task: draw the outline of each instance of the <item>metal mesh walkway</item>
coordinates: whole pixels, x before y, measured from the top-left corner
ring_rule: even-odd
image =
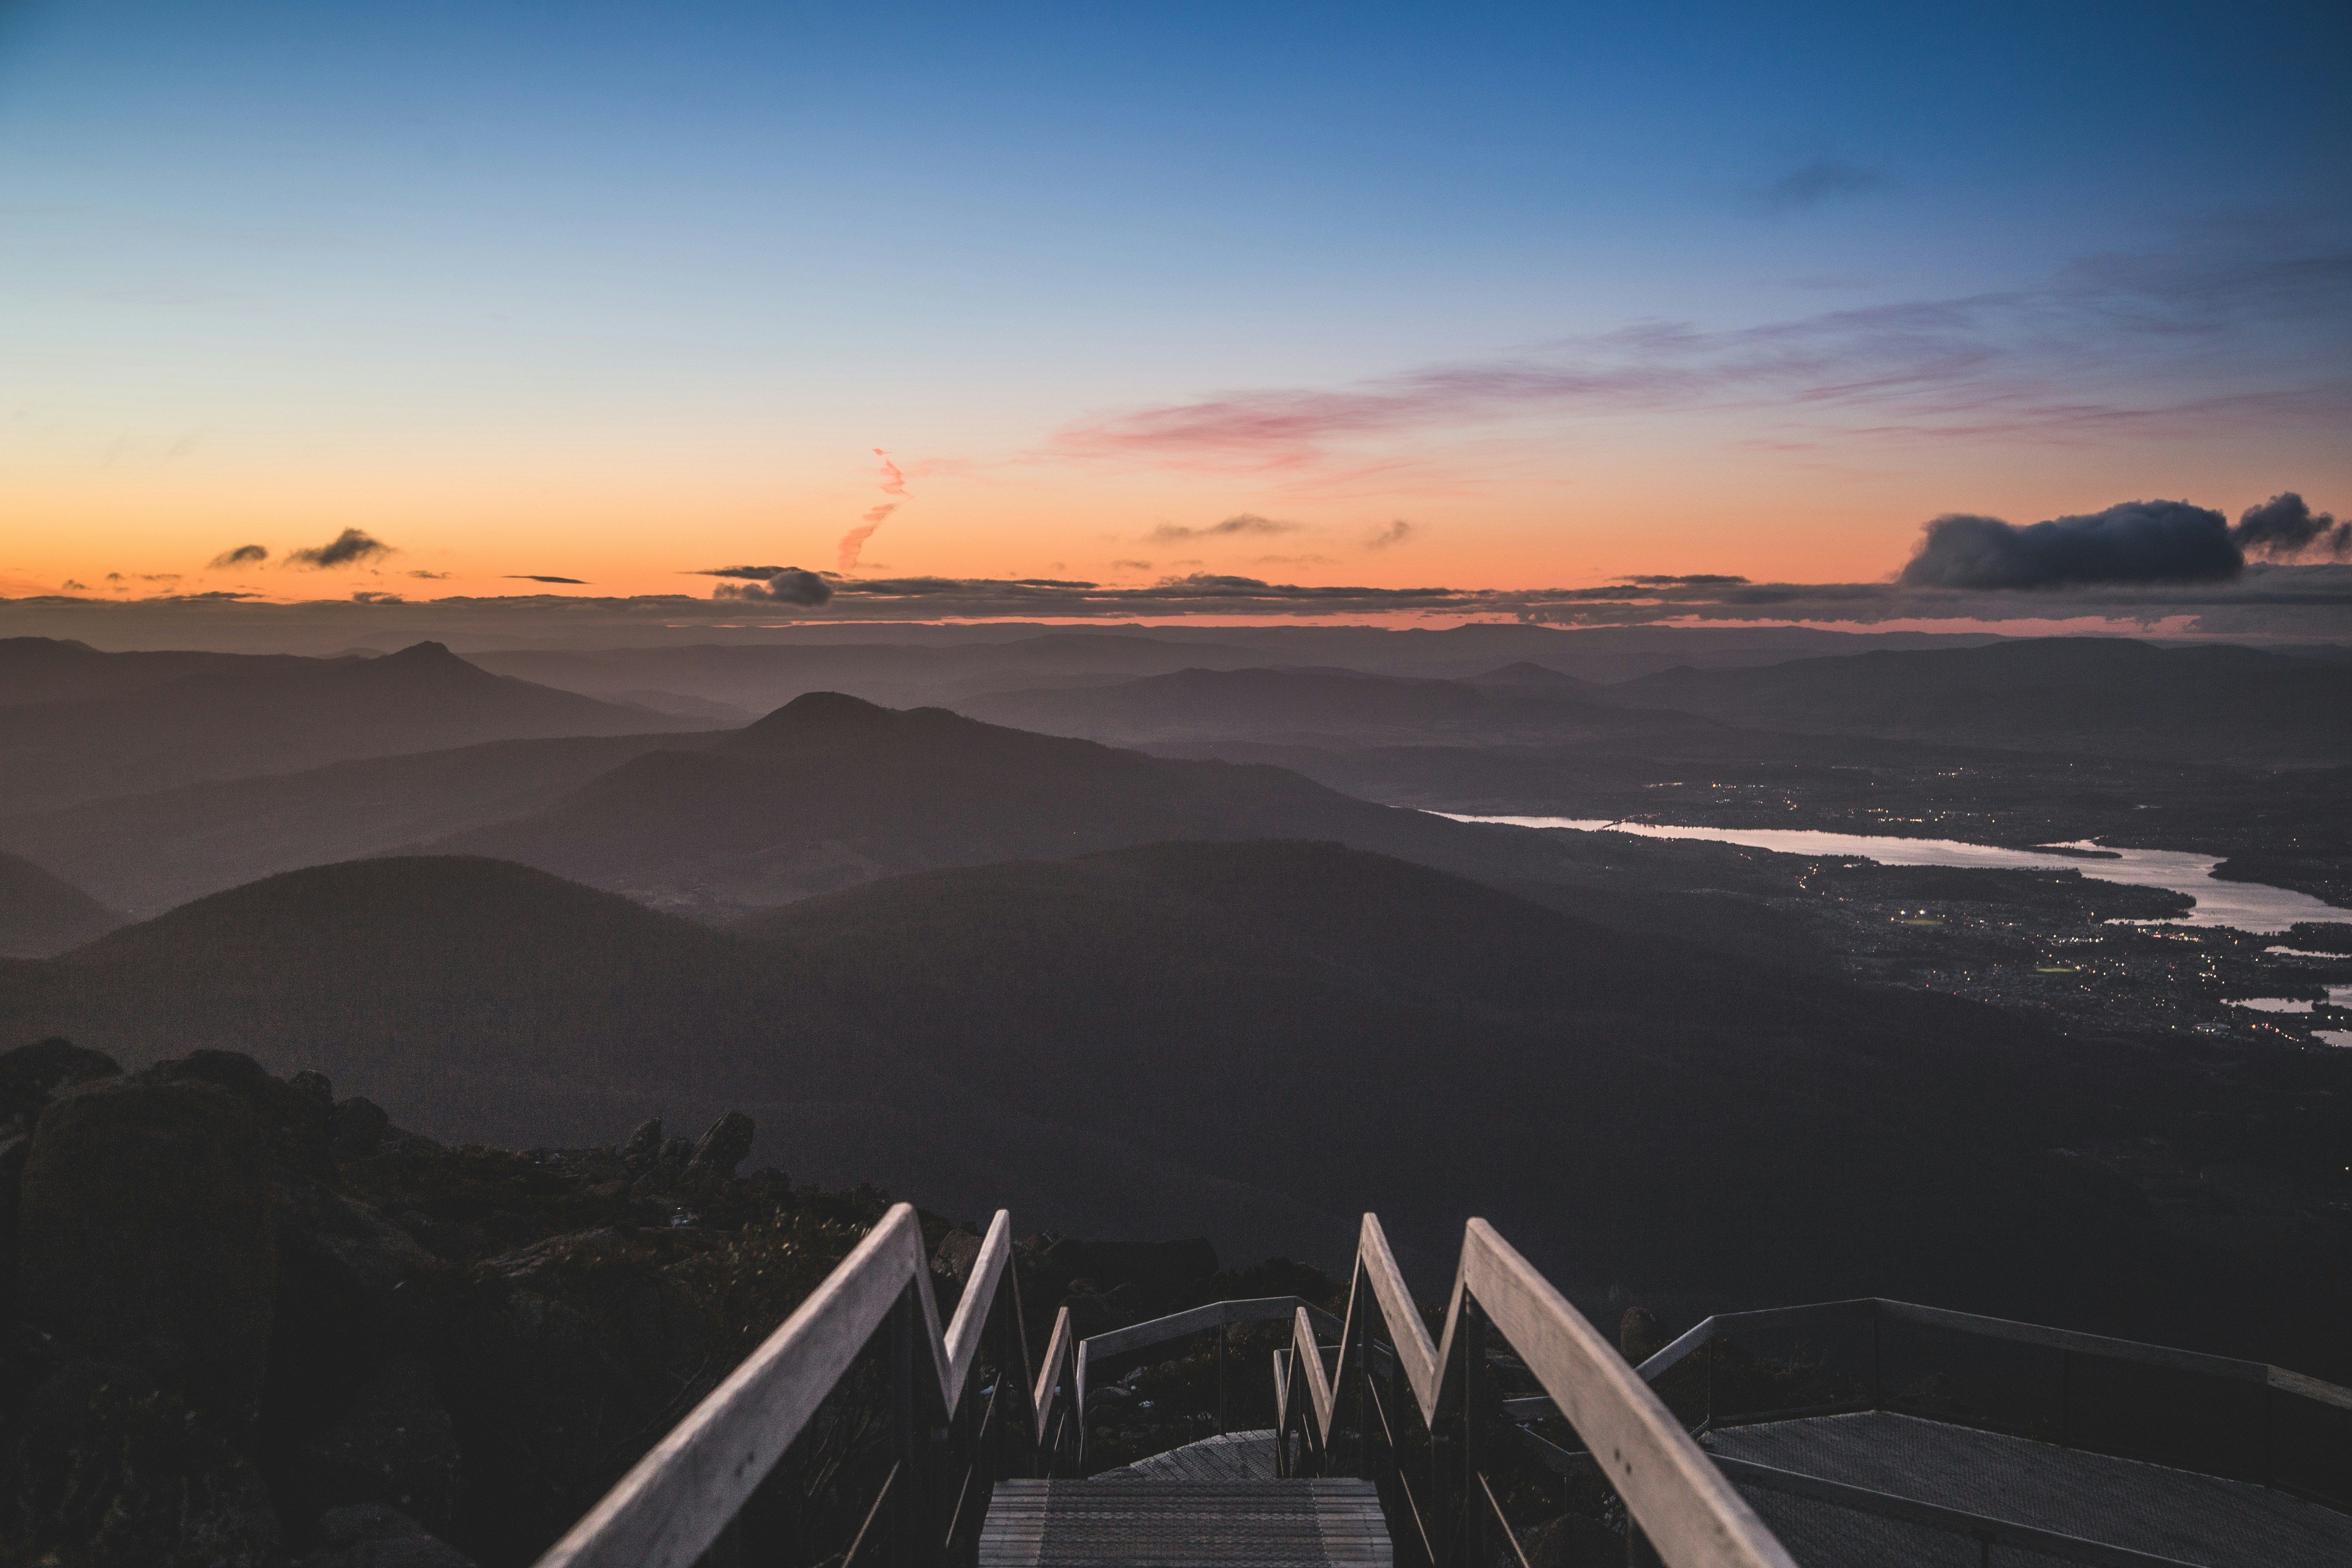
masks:
[[[1703,1446],[1723,1456],[2212,1568],[2335,1568],[2352,1562],[2352,1518],[2272,1488],[1892,1413],[1868,1412],[1719,1428],[1708,1434]],[[1978,1563],[1973,1543],[1812,1500],[1742,1487],[1804,1568],[1844,1568],[1881,1563],[1898,1539],[1903,1561]]]
[[[1087,1480],[1010,1480],[996,1485],[979,1547],[980,1568],[1207,1568],[1220,1564],[1283,1568],[1292,1565],[1387,1565],[1393,1562],[1392,1545],[1373,1485],[1363,1479],[1174,1480],[1116,1474]]]

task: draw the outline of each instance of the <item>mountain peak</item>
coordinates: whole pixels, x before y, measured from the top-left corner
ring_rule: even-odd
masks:
[[[383,658],[383,665],[415,668],[467,662],[452,653],[446,645],[426,639]]]
[[[836,691],[807,691],[738,732],[737,742],[758,744],[786,739],[840,732],[848,729],[864,728],[900,717],[896,710]]]

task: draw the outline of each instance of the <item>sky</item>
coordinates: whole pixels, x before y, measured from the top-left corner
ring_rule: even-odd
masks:
[[[2140,529],[2127,502],[2186,501],[2231,533],[2243,572],[2122,564],[2047,582],[1928,573],[1868,612],[1882,622],[2196,620],[2217,596],[2258,630],[2272,599],[2344,604],[2352,503],[2352,9],[2317,5],[971,5],[53,3],[0,4],[0,599],[340,601],[693,599],[713,616],[1003,615],[1042,595],[1072,614],[1500,615],[1632,618],[1735,613],[1700,584],[1636,602],[1593,595],[1632,575],[1887,588],[1948,516],[1998,521],[2035,561],[2025,524]],[[2236,520],[2290,491],[2315,521],[2284,543]],[[1835,622],[1835,594],[1777,614]]]

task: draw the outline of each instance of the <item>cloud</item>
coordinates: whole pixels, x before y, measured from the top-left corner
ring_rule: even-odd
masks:
[[[779,574],[798,569],[778,565],[737,565],[712,569],[698,569],[688,574],[755,580],[763,583]]]
[[[322,546],[292,550],[284,557],[287,563],[314,570],[331,569],[370,562],[396,552],[395,548],[375,539],[362,530],[347,527],[332,541]]]
[[[1170,543],[1189,541],[1251,535],[1262,536],[1297,531],[1299,524],[1274,520],[1255,514],[1244,513],[1228,517],[1215,523],[1196,528],[1171,523],[1159,524],[1146,537],[1150,542]]]
[[[408,571],[405,574],[413,579],[430,580],[444,580],[449,577],[452,574],[419,569]]]
[[[2342,560],[2352,555],[2352,519],[2339,522],[2329,513],[2313,511],[2297,492],[2283,492],[2243,512],[2231,534],[2246,555],[2276,561],[2292,560],[2307,555]]]
[[[566,576],[532,574],[504,574],[503,580],[520,580],[545,584],[586,585],[585,581]]]
[[[1748,584],[1748,579],[1738,575],[1706,574],[1637,574],[1622,576],[1620,580],[1628,584],[1651,586],[1729,586]]]
[[[1810,162],[1772,183],[1763,194],[1766,209],[1778,213],[1810,207],[1830,200],[1858,195],[1884,187],[1887,182],[1882,173],[1838,158],[1822,158]]]
[[[1680,321],[1647,321],[1505,356],[1427,365],[1341,386],[1253,388],[1084,417],[1055,431],[1035,458],[1090,465],[1322,477],[1350,471],[1377,442],[1385,458],[1413,436],[1535,420],[1601,419],[1643,413],[1744,413],[1769,420],[1774,444],[1800,448],[1829,441],[2078,444],[2129,433],[2200,437],[2247,428],[2333,431],[2352,413],[2352,384],[2336,352],[2352,321],[2352,248],[2326,251],[2248,225],[2224,233],[2202,233],[2164,253],[2082,258],[2032,288],[1832,310],[1720,331]]]
[[[2182,501],[2126,502],[2093,514],[2063,517],[2021,527],[1982,515],[1949,514],[1930,521],[1899,580],[1906,586],[1986,590],[2039,589],[2110,584],[2201,583],[2231,580],[2244,569],[2244,556],[2221,512]]]
[[[845,573],[856,569],[865,543],[895,509],[894,505],[886,504],[875,508],[867,512],[860,525],[852,529],[838,542],[836,566],[838,571]]]
[[[834,586],[820,574],[794,567],[775,568],[765,581],[721,584],[714,588],[712,598],[781,603],[804,607],[823,606],[834,597]],[[740,568],[716,574],[734,575],[745,570]]]
[[[362,605],[395,605],[406,603],[403,595],[395,593],[365,590],[353,592],[351,596],[352,602]]]
[[[87,592],[87,585],[74,579],[67,578],[61,584],[62,589],[71,592]]]
[[[209,570],[222,570],[246,564],[256,564],[268,561],[269,551],[261,544],[252,543],[239,546],[224,552],[213,558],[208,564]]]
[[[883,459],[880,466],[882,474],[881,488],[884,493],[902,497],[906,494],[904,476],[885,449],[874,448],[874,455]]]
[[[1392,520],[1386,527],[1373,531],[1364,539],[1364,548],[1376,551],[1389,548],[1407,542],[1414,536],[1415,531],[1413,525],[1402,519]]]
[[[1130,572],[1146,572],[1152,568],[1153,563],[1148,560],[1129,559],[1113,560],[1110,563],[1114,570]]]

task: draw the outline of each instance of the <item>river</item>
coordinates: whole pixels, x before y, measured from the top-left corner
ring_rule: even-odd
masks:
[[[2178,921],[2137,922],[2227,928],[2256,934],[2281,933],[2298,921],[2352,921],[2352,912],[2298,891],[2255,883],[2218,880],[2210,875],[2219,858],[2185,852],[2132,848],[2114,849],[2090,843],[2017,849],[1948,840],[1792,829],[1710,827],[1640,824],[1549,816],[1488,816],[1435,813],[1457,821],[1584,831],[1605,830],[1654,837],[1710,840],[1797,855],[1860,858],[1892,866],[1940,866],[1970,868],[2073,869],[2090,879],[2170,889],[2196,900],[2190,914]],[[2075,855],[2050,852],[2067,849],[2096,853]]]

